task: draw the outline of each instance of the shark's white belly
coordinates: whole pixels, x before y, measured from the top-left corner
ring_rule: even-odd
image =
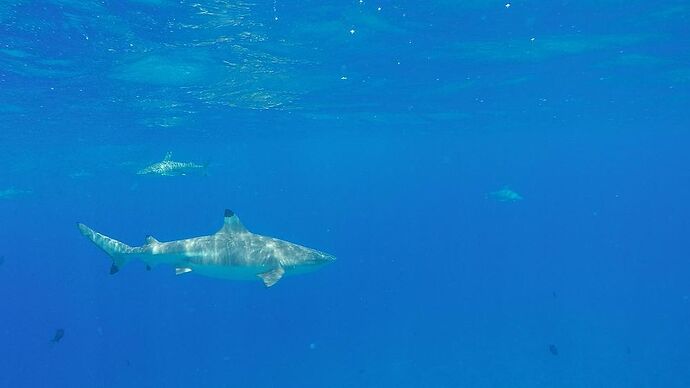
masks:
[[[271,270],[271,268],[258,266],[254,267],[240,266],[204,265],[193,264],[186,266],[191,269],[193,273],[205,276],[217,278],[237,280],[257,280],[257,275]]]
[[[194,264],[186,266],[186,267],[191,269],[193,273],[200,275],[217,278],[236,280],[256,280],[258,275],[265,273],[274,269],[274,266],[233,266],[211,265],[203,265]],[[306,273],[314,271],[316,268],[296,266],[297,267],[285,267],[285,275],[292,275]]]

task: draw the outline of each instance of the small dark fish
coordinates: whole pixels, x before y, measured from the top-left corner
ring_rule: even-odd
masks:
[[[552,291],[552,294],[553,298],[557,298],[557,293],[554,291]]]
[[[54,337],[51,341],[52,343],[57,344],[64,336],[64,329],[57,329],[54,335]]]
[[[550,344],[549,346],[549,350],[552,355],[554,356],[558,356],[559,352],[558,349],[555,344]]]

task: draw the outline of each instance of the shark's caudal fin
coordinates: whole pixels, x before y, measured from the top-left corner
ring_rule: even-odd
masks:
[[[113,261],[110,271],[111,274],[118,272],[121,267],[126,264],[129,260],[128,254],[132,254],[133,248],[121,242],[106,236],[95,231],[83,224],[78,223],[78,227],[81,233],[109,255]]]

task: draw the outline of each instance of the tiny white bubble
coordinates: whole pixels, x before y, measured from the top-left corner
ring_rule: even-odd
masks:
[[[347,80],[348,79],[347,76],[341,76],[341,78],[339,79],[343,80]]]
[[[377,11],[381,11],[382,9],[382,7],[377,7]]]
[[[352,28],[349,32],[351,33],[349,34],[354,34],[356,31],[353,29]]]
[[[505,8],[510,8],[511,7],[511,3],[506,3],[505,6]]]

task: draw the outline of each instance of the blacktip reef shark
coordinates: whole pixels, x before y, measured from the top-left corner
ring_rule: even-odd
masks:
[[[505,187],[500,190],[491,192],[487,194],[487,198],[495,200],[501,202],[515,202],[523,200],[523,197],[518,193],[507,187]]]
[[[164,176],[173,176],[186,175],[194,171],[203,170],[208,166],[203,164],[199,164],[191,162],[181,162],[172,160],[172,152],[168,151],[163,160],[142,169],[137,172],[138,175],[153,174]]]
[[[148,270],[160,264],[168,264],[174,266],[177,275],[191,272],[211,277],[244,280],[260,278],[266,287],[271,287],[285,275],[314,271],[335,260],[334,256],[289,242],[270,237],[255,234],[247,230],[233,211],[225,210],[224,225],[219,231],[211,235],[168,242],[161,242],[149,235],[146,239],[146,244],[136,247],[132,247],[95,231],[80,222],[78,227],[82,234],[108,254],[112,259],[111,274],[117,273],[122,266],[134,260],[144,261]]]
[[[0,199],[14,199],[30,195],[33,192],[30,190],[26,190],[18,189],[14,187],[10,187],[6,189],[0,189]]]

